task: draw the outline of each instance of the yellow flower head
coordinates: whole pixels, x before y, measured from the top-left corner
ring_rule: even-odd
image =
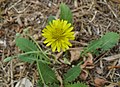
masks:
[[[43,32],[42,35],[43,36],[47,39],[43,42],[46,44],[47,43],[46,47],[47,46],[50,46],[50,44],[53,52],[57,49],[57,50],[59,53],[62,49],[64,51],[68,49],[70,45],[71,46],[73,45],[68,41],[70,40],[74,40],[75,36],[74,38],[74,32],[72,32],[73,28],[72,26],[71,28],[71,23],[69,23],[65,20],[64,20],[56,19],[58,20],[53,20],[53,21],[49,23],[50,24],[46,26],[42,31]]]

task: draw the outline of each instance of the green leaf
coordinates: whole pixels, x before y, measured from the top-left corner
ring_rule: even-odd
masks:
[[[112,32],[109,32],[107,33],[100,38],[100,39],[89,42],[91,43],[86,47],[85,47],[83,52],[81,54],[82,56],[89,52],[94,53],[92,54],[101,53],[97,50],[99,49],[103,52],[108,50],[114,46],[116,45],[114,44],[117,44],[120,38],[120,35],[116,33]]]
[[[60,19],[66,20],[70,23],[72,23],[72,13],[69,7],[63,3],[61,3],[60,6]]]
[[[50,61],[44,57],[47,57],[43,55],[44,54],[38,51],[29,51],[31,52],[27,52],[17,55],[19,56],[15,56],[17,57],[21,60],[25,62],[33,63],[35,61],[40,61],[47,64],[50,64]]]
[[[4,59],[3,62],[8,62],[16,57],[8,57]]]
[[[91,52],[96,53],[96,49],[99,48],[100,48],[102,42],[100,41],[102,40],[93,40],[95,41],[91,41],[89,45],[87,46],[89,47],[84,48],[84,50],[81,54],[81,55],[85,55],[86,53]]]
[[[110,33],[106,33],[100,40],[101,40],[103,44],[102,43],[101,47],[104,51],[108,50],[114,46],[115,46],[116,43],[118,43],[120,36],[119,34],[112,32],[108,32]]]
[[[16,38],[15,43],[16,41],[16,44],[21,50],[26,52],[33,51],[37,51],[37,48],[35,44],[31,41],[25,38]]]
[[[20,55],[19,58],[20,60],[25,62],[32,63],[37,60],[37,59],[36,55]]]
[[[88,87],[88,86],[84,84],[86,83],[83,83],[77,82],[77,83],[65,85],[65,87]]]
[[[15,56],[8,57],[4,59],[4,62],[7,62],[15,58],[19,58],[20,56],[22,57],[23,56],[24,57],[24,56],[28,56],[29,57],[30,55],[32,55],[37,53],[40,53],[39,51],[30,51],[30,52],[25,52],[25,53],[22,53]],[[27,60],[27,59],[23,59],[23,60]],[[34,60],[36,59],[34,58]],[[28,56],[29,55],[29,56]],[[28,59],[29,59],[29,58]],[[33,59],[32,60],[33,60]]]
[[[37,65],[39,73],[39,74],[41,78],[41,79],[43,82],[45,84],[57,82],[57,77],[56,79],[55,73],[48,65],[42,62],[38,62],[38,67]]]
[[[55,17],[51,15],[48,17],[48,23],[53,21],[54,19],[55,21]]]
[[[37,83],[36,87],[43,87],[42,81],[39,79],[38,81],[37,79]]]
[[[67,72],[64,76],[64,82],[69,82],[75,80],[75,77],[76,79],[79,75],[81,71],[80,66],[76,66],[74,67],[73,67],[67,71]]]
[[[24,38],[18,38],[20,37],[16,38],[15,43],[16,41],[16,44],[20,49],[21,50],[25,52],[25,53],[35,51],[37,51],[37,47],[33,42],[28,39]],[[18,58],[23,61],[26,62],[33,63],[36,59],[37,61],[37,59],[36,55],[38,54],[34,54],[32,53],[28,55],[19,55]]]

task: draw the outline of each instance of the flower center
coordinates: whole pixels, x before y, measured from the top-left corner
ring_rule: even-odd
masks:
[[[64,37],[63,33],[61,29],[56,29],[55,33],[54,31],[53,34],[53,38],[57,40],[62,39]]]

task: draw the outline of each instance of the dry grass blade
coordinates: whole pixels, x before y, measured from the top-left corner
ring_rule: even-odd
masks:
[[[112,56],[101,58],[107,61],[113,61],[120,58],[120,54],[117,54]]]

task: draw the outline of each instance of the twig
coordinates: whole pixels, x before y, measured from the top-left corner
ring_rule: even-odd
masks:
[[[17,2],[7,9],[9,10],[19,3],[20,2],[22,1],[20,0],[17,1]]]
[[[108,61],[112,61],[120,58],[120,54],[116,54],[118,55],[115,55],[107,57],[101,58]]]
[[[31,4],[30,3],[27,7],[20,11],[17,10],[16,7],[13,7],[18,14],[19,12],[19,14],[24,12],[28,9]]]
[[[117,15],[115,13],[112,9],[110,5],[108,4],[106,0],[104,0],[108,7],[111,11],[115,17],[117,19],[118,19]]]
[[[112,69],[111,69],[106,76],[106,78],[109,76],[112,71]],[[113,64],[114,67],[117,63],[117,62],[116,60]]]
[[[96,10],[95,13],[93,16],[93,18],[88,22],[91,22],[95,19],[97,12]]]
[[[10,74],[11,78],[11,87],[14,87],[13,81],[14,83],[13,78],[13,64],[11,59],[10,64],[10,70],[11,74],[10,72],[11,76]]]

